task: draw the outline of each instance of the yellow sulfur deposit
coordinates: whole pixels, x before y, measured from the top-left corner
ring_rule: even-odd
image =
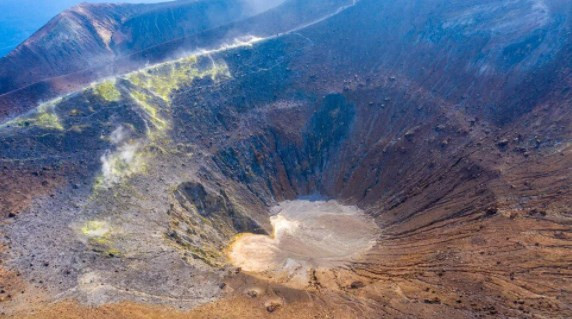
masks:
[[[82,234],[90,238],[100,238],[104,237],[109,234],[111,230],[107,223],[102,221],[87,221],[81,229]]]
[[[115,81],[113,81],[109,80],[101,83],[95,86],[95,88],[94,92],[99,96],[105,100],[109,102],[117,101],[121,99],[121,94],[118,90],[115,85]]]

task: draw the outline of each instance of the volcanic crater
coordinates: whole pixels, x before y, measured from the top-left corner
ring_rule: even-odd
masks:
[[[570,33],[570,4],[565,1],[428,1],[405,3],[396,1],[339,1],[336,11],[328,9],[319,18],[271,35],[262,32],[271,20],[263,13],[233,26],[248,33],[218,49],[171,55],[169,59],[109,77],[105,71],[94,83],[60,96],[61,86],[40,93],[55,98],[14,117],[4,118],[0,128],[0,192],[1,216],[0,313],[8,318],[375,318],[566,318],[572,315],[571,199],[572,123],[570,79],[571,44],[568,38],[556,36]],[[285,1],[286,9],[305,5],[299,1]],[[21,102],[21,93],[1,97]],[[165,57],[171,43],[154,58]],[[206,37],[228,30],[208,30]]]

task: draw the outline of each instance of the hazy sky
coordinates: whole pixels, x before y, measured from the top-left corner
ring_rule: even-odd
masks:
[[[54,16],[65,9],[82,2],[86,2],[143,3],[163,2],[167,0],[67,0],[0,0],[0,57],[6,54],[24,40],[46,23]]]

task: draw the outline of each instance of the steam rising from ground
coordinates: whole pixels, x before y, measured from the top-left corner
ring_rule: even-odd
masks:
[[[308,271],[312,269],[327,268],[343,265],[355,259],[371,248],[374,243],[378,229],[375,224],[356,207],[344,206],[334,201],[318,201],[297,200],[283,202],[273,209],[273,215],[271,221],[274,231],[271,237],[263,235],[246,234],[240,235],[230,248],[229,255],[231,262],[242,269],[250,272],[267,273],[276,278],[284,278],[289,281],[294,280],[303,283],[307,282]]]
[[[109,187],[121,181],[122,178],[130,176],[140,170],[143,164],[142,160],[138,153],[139,153],[141,146],[139,142],[128,140],[128,131],[122,126],[120,126],[112,132],[110,139],[113,144],[117,146],[117,148],[114,152],[108,151],[101,157],[102,167],[102,174],[100,182],[102,186]]]
[[[200,49],[188,55],[193,56],[193,55],[202,56],[210,56],[210,55],[238,48],[245,47],[251,47],[257,43],[261,42],[269,38],[264,38],[253,35],[246,35],[244,36],[237,37],[231,40],[224,43],[214,49]]]

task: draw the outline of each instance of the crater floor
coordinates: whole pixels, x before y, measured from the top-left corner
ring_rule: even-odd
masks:
[[[317,268],[330,268],[348,263],[357,258],[374,245],[378,229],[374,222],[355,206],[345,206],[334,200],[323,201],[319,200],[294,200],[281,202],[271,210],[274,215],[270,218],[273,229],[272,236],[252,234],[240,234],[230,247],[229,256],[232,263],[246,271],[265,274],[284,282],[302,286],[307,285],[309,272]]]

